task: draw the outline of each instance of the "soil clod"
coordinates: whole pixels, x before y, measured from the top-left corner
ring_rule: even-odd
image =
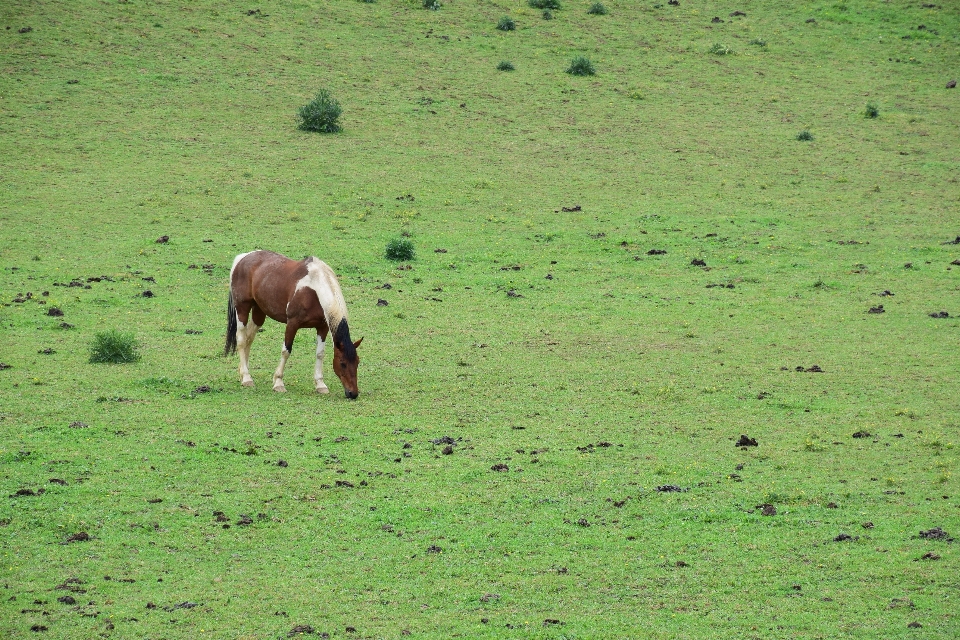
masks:
[[[764,516],[775,516],[777,513],[775,506],[771,504],[764,504],[759,506],[763,507],[762,508],[761,515]]]
[[[845,533],[841,533],[833,539],[834,542],[838,542],[849,541],[857,540],[858,538]]]
[[[503,463],[497,463],[491,467],[491,470],[497,472],[502,472],[509,471],[509,466]]]
[[[84,531],[79,532],[75,533],[68,536],[63,544],[66,544],[74,542],[82,542],[91,540],[90,535]]]
[[[758,446],[757,440],[748,436],[743,433],[735,444],[735,446],[740,447],[754,447]]]
[[[661,485],[656,487],[657,492],[684,492],[689,490],[676,485]]]
[[[857,439],[870,438],[872,434],[864,430],[860,430],[851,435],[853,436],[852,437]]]
[[[58,598],[58,602],[68,605],[72,605],[76,604],[76,600],[73,596],[65,595]]]
[[[60,317],[64,316],[64,312],[60,308],[56,307],[52,307],[47,310],[47,315],[53,317]]]
[[[663,255],[667,253],[667,251],[666,250],[658,249],[649,249],[651,250],[647,251],[647,255]]]
[[[707,266],[705,261],[704,260],[699,258],[694,258],[690,263],[691,266],[705,267]]]
[[[945,540],[949,542],[953,540],[941,527],[937,526],[928,530],[919,532],[919,537],[925,539]]]
[[[388,302],[384,299],[378,299],[376,306],[383,307],[384,307],[388,306]]]
[[[582,210],[581,205],[575,205],[571,207],[561,207],[561,211],[564,212],[579,212]]]
[[[156,239],[154,243],[163,244],[168,243],[169,239],[169,235],[163,235]]]
[[[867,313],[876,314],[885,313],[885,310],[882,304],[870,308]]]
[[[932,318],[949,318],[950,314],[946,311],[940,311],[938,312],[931,313],[928,315]]]

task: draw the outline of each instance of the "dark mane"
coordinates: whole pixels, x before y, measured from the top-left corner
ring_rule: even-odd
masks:
[[[343,319],[333,331],[333,340],[334,346],[339,348],[345,360],[352,363],[358,361],[356,349],[350,337],[348,324],[346,319]]]

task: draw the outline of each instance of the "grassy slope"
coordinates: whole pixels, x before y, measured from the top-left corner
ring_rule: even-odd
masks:
[[[448,2],[439,13],[385,1],[262,5],[263,19],[244,9],[165,3],[46,3],[0,9],[0,137],[0,300],[50,290],[47,300],[0,307],[4,336],[0,382],[3,489],[47,488],[45,495],[4,499],[4,564],[3,633],[20,638],[42,623],[57,637],[85,637],[112,623],[120,637],[276,637],[303,623],[339,636],[351,625],[363,636],[529,636],[560,637],[717,635],[897,637],[916,619],[930,636],[954,637],[955,545],[915,538],[921,528],[960,532],[956,477],[957,322],[927,317],[942,308],[956,316],[960,249],[942,243],[957,236],[956,92],[942,89],[956,67],[958,12],[903,3],[813,3],[789,9],[763,2],[743,2],[744,19],[720,5],[608,3],[611,15],[594,18],[572,2],[551,21],[518,4]],[[324,258],[340,272],[356,336],[363,335],[360,402],[311,396],[308,337],[298,340],[282,398],[268,390],[282,331],[270,324],[253,349],[257,390],[241,392],[230,361],[220,360],[226,273],[233,255],[256,247]],[[87,344],[100,327],[132,328],[144,344],[143,362],[119,368],[85,364]],[[343,134],[324,137],[297,132],[292,114],[323,85],[344,103]],[[406,229],[421,252],[412,272],[399,272],[380,257],[384,243]],[[72,575],[86,581],[79,609],[57,603],[55,586]],[[590,56],[600,75],[577,79],[562,72],[575,53]],[[116,279],[83,289],[51,285],[102,274]],[[443,434],[463,439],[451,457],[429,442]],[[731,443],[744,432],[762,446],[741,452]],[[507,12],[519,25],[511,34],[491,28]],[[56,544],[80,529],[96,537],[89,543]],[[706,55],[713,43],[729,44],[735,56]],[[662,483],[691,488],[680,495],[655,492]],[[752,509],[765,501],[778,506],[772,519]],[[880,106],[879,120],[862,118],[867,101]],[[230,530],[212,520],[215,509],[231,516]],[[43,314],[54,303],[67,313],[61,320]],[[512,60],[516,72],[495,72],[499,60]],[[201,603],[195,609],[161,610],[184,601]],[[793,140],[802,128],[814,133],[813,143]],[[860,538],[849,543],[830,542],[841,531]],[[816,363],[826,374],[796,373]],[[942,560],[914,561],[929,550]]]

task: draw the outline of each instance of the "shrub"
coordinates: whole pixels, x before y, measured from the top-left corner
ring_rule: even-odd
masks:
[[[879,115],[879,109],[875,104],[869,103],[866,106],[864,114],[866,118],[877,118]]]
[[[426,9],[436,11],[440,9],[441,5],[439,0],[423,0],[423,7]]]
[[[326,89],[321,89],[313,100],[299,109],[298,114],[300,120],[299,129],[324,133],[334,133],[339,132],[341,128],[337,121],[342,111],[339,104]]]
[[[516,27],[515,23],[511,17],[507,16],[503,16],[499,21],[496,28],[502,31],[514,31]]]
[[[496,66],[497,70],[504,71],[513,71],[515,68],[513,64],[509,61],[502,61]]]
[[[561,9],[561,6],[559,0],[527,0],[530,7],[538,9],[548,9],[557,10]]]
[[[569,68],[565,72],[577,76],[588,76],[595,75],[596,72],[592,64],[589,59],[583,56],[576,56],[572,61]]]
[[[89,363],[127,363],[139,361],[141,356],[138,350],[139,345],[133,333],[125,333],[114,330],[96,333],[91,348]]]
[[[604,5],[599,2],[595,2],[588,9],[587,13],[591,15],[605,15],[609,12]]]
[[[708,51],[711,54],[720,56],[725,55],[731,55],[735,52],[728,46],[724,44],[718,43],[714,43]]]
[[[767,42],[765,40],[757,38],[753,38],[749,43],[751,45],[762,47],[766,47],[767,46]]]
[[[397,261],[406,261],[415,259],[415,250],[413,244],[410,240],[403,238],[396,238],[389,241],[386,246],[385,252],[385,256],[388,260]]]
[[[542,15],[543,20],[551,20],[553,19],[553,15],[550,10],[545,10]]]
[[[804,130],[796,135],[796,140],[801,141],[812,141],[814,138],[812,134],[808,130]]]

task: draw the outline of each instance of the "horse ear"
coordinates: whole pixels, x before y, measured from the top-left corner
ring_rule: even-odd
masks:
[[[359,347],[363,340],[363,337],[362,337],[353,343],[355,348]]]

